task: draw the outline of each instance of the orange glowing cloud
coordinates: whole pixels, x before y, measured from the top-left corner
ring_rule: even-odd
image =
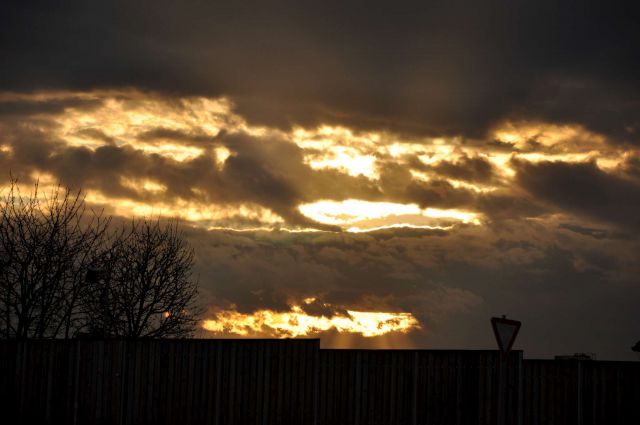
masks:
[[[332,330],[342,333],[360,334],[365,337],[375,337],[395,332],[406,333],[412,330],[420,328],[420,322],[410,313],[378,312],[367,312],[347,310],[347,314],[335,313],[330,317],[322,315],[316,316],[306,313],[300,306],[292,305],[290,311],[280,312],[266,309],[256,311],[250,314],[241,313],[235,310],[228,310],[217,312],[215,319],[205,320],[202,324],[203,329],[218,334],[245,336],[267,335],[282,338],[291,337],[308,336]]]
[[[488,140],[473,140],[460,137],[407,137],[385,131],[367,131],[332,125],[286,130],[255,126],[238,113],[232,99],[193,96],[173,98],[130,90],[117,91],[14,93],[0,92],[0,102],[17,102],[70,104],[58,113],[35,111],[23,120],[30,130],[57,142],[47,144],[46,164],[20,164],[16,149],[21,144],[8,126],[0,145],[0,159],[16,170],[30,170],[32,179],[39,179],[42,189],[59,183],[82,184],[90,205],[124,217],[149,216],[174,217],[211,230],[312,232],[330,227],[352,233],[371,232],[399,228],[450,230],[469,225],[481,226],[490,221],[479,204],[489,199],[501,199],[507,192],[520,197],[514,160],[536,163],[552,161],[574,164],[594,163],[605,172],[616,175],[635,153],[608,142],[606,137],[577,124],[558,124],[534,121],[504,121],[490,130]],[[442,166],[472,167],[464,160],[474,157],[491,169],[491,179],[479,180],[441,171]],[[440,196],[466,196],[469,201],[441,202],[426,207],[421,193],[406,195],[414,187],[451,187]],[[110,159],[116,153],[134,164],[121,169]],[[404,170],[396,182],[384,173],[385,169]],[[73,100],[93,101],[92,107],[80,107]],[[275,154],[280,149],[296,153],[285,158]],[[282,203],[282,187],[286,193],[298,194]],[[101,183],[100,173],[109,175],[110,185]],[[280,189],[264,193],[264,185],[275,185]],[[258,168],[266,170],[262,178],[252,175]],[[61,174],[60,166],[63,162],[72,172]],[[234,164],[261,164],[236,169]],[[75,162],[84,155],[91,159],[84,163]],[[233,137],[248,140],[239,144]],[[452,205],[458,208],[437,208],[444,205]],[[299,220],[290,220],[292,212]]]

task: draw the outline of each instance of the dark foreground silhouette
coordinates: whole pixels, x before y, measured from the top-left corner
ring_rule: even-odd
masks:
[[[52,340],[0,341],[0,385],[1,423],[76,424],[337,424],[636,424],[640,423],[640,362],[613,362],[566,360],[522,360],[522,351],[514,351],[504,358],[496,351],[404,350],[320,350],[318,340]]]

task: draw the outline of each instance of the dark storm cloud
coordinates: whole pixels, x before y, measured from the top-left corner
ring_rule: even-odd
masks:
[[[515,118],[534,119],[560,124],[567,123],[580,123],[593,132],[607,135],[610,141],[622,143],[627,142],[638,144],[640,140],[640,116],[638,112],[640,105],[640,87],[638,87],[637,79],[629,80],[630,76],[625,76],[623,71],[620,76],[613,72],[610,76],[586,77],[567,77],[545,81],[531,91],[528,98],[522,105],[514,108],[511,116]],[[636,43],[640,40],[639,36],[635,35]],[[596,54],[606,54],[603,52],[592,52]],[[636,63],[635,68],[640,68]]]
[[[625,160],[622,166],[622,171],[629,176],[636,178],[640,178],[640,153],[634,152]]]
[[[448,134],[481,135],[494,123],[509,117],[579,123],[592,130],[610,135],[612,140],[637,142],[640,129],[638,115],[640,62],[635,52],[640,33],[635,22],[635,8],[627,3],[594,3],[506,1],[476,2],[448,1],[416,2],[368,2],[366,6],[341,2],[292,3],[250,2],[156,2],[107,3],[14,3],[2,6],[0,27],[4,63],[0,70],[0,89],[13,91],[49,88],[92,89],[98,87],[134,87],[171,94],[226,95],[236,102],[242,114],[254,122],[286,127],[292,124],[342,123],[355,128],[386,128],[402,132],[436,135]]]
[[[484,158],[480,157],[472,157],[464,155],[454,161],[443,160],[434,165],[428,165],[420,162],[416,157],[410,163],[413,169],[434,172],[442,176],[458,180],[481,183],[488,183],[496,177],[496,171],[491,162]]]
[[[397,202],[410,203],[416,203],[422,208],[456,208],[472,206],[476,198],[475,194],[471,190],[455,187],[444,178],[434,178],[428,181],[415,180],[407,167],[397,163],[386,163],[380,173],[380,186],[385,195],[385,199]],[[470,175],[474,170],[468,170]]]
[[[493,220],[518,219],[536,217],[549,212],[549,208],[534,197],[516,190],[511,188],[504,190],[500,190],[478,196],[476,204],[476,208]]]
[[[584,235],[587,235],[597,239],[601,239],[606,237],[610,234],[606,229],[602,229],[586,227],[575,224],[569,223],[562,223],[558,226],[563,229],[564,229]]]
[[[454,187],[451,183],[443,179],[436,179],[426,182],[412,181],[406,189],[406,195],[408,200],[412,200],[418,204],[422,208],[432,207],[445,208],[457,208],[470,206],[475,198],[475,194],[469,190]]]
[[[60,114],[69,108],[80,109],[89,111],[101,105],[102,101],[97,99],[67,98],[62,99],[36,100],[10,100],[0,101],[0,117],[19,118],[27,118],[33,115],[42,115],[40,114],[51,115]]]
[[[635,181],[602,171],[595,162],[581,163],[553,162],[545,161],[538,163],[516,160],[512,161],[517,172],[516,179],[517,183],[538,199],[546,202],[561,210],[603,221],[636,231],[640,230],[640,183]]]
[[[405,203],[414,203],[423,208],[460,209],[480,212],[486,215],[489,220],[496,221],[534,217],[550,212],[549,208],[533,196],[515,187],[503,187],[487,193],[478,192],[462,187],[456,187],[443,177],[436,176],[428,181],[417,180],[413,178],[407,166],[397,163],[385,163],[380,172],[379,184],[384,196],[384,200]],[[450,177],[474,182],[493,183],[496,177],[494,167],[488,164],[482,158],[474,158],[464,157],[459,161],[441,161],[433,166],[410,160],[409,164],[411,168],[433,172]]]

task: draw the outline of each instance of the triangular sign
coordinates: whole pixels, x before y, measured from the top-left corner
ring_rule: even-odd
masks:
[[[491,317],[491,322],[492,326],[500,351],[504,354],[508,353],[513,345],[521,325],[520,321],[506,319],[504,315],[502,318]]]

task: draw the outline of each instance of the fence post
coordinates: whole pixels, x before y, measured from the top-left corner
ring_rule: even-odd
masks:
[[[583,393],[583,382],[582,365],[582,361],[578,361],[577,364],[577,421],[577,425],[582,425],[583,421],[582,403]]]
[[[522,425],[523,423],[524,408],[523,407],[523,353],[521,350],[518,354],[518,373],[517,377],[518,381],[517,408],[517,424]]]
[[[120,413],[119,424],[127,424],[127,411],[129,404],[127,401],[128,393],[129,367],[129,348],[130,340],[122,340],[119,342],[121,353],[121,378],[120,410],[119,415]]]
[[[417,425],[417,414],[418,392],[418,351],[415,351],[413,361],[413,383],[412,390],[413,388],[412,395],[412,425]]]
[[[359,425],[360,421],[360,417],[361,394],[362,389],[361,385],[362,377],[362,363],[363,361],[361,352],[357,351],[355,353],[355,379],[356,381],[354,386],[355,388],[354,400],[355,402],[354,411],[355,425]]]
[[[321,361],[320,350],[320,346],[319,341],[314,352],[315,360],[313,391],[312,397],[313,403],[313,425],[318,425],[319,407],[320,376]]]
[[[79,386],[80,364],[80,341],[76,339],[75,343],[76,347],[76,355],[74,383],[73,416],[73,424],[77,425],[77,419],[79,404]]]
[[[505,416],[504,414],[505,404],[504,395],[506,386],[505,383],[505,357],[504,353],[499,352],[498,369],[498,378],[497,411],[497,425],[505,425]]]

